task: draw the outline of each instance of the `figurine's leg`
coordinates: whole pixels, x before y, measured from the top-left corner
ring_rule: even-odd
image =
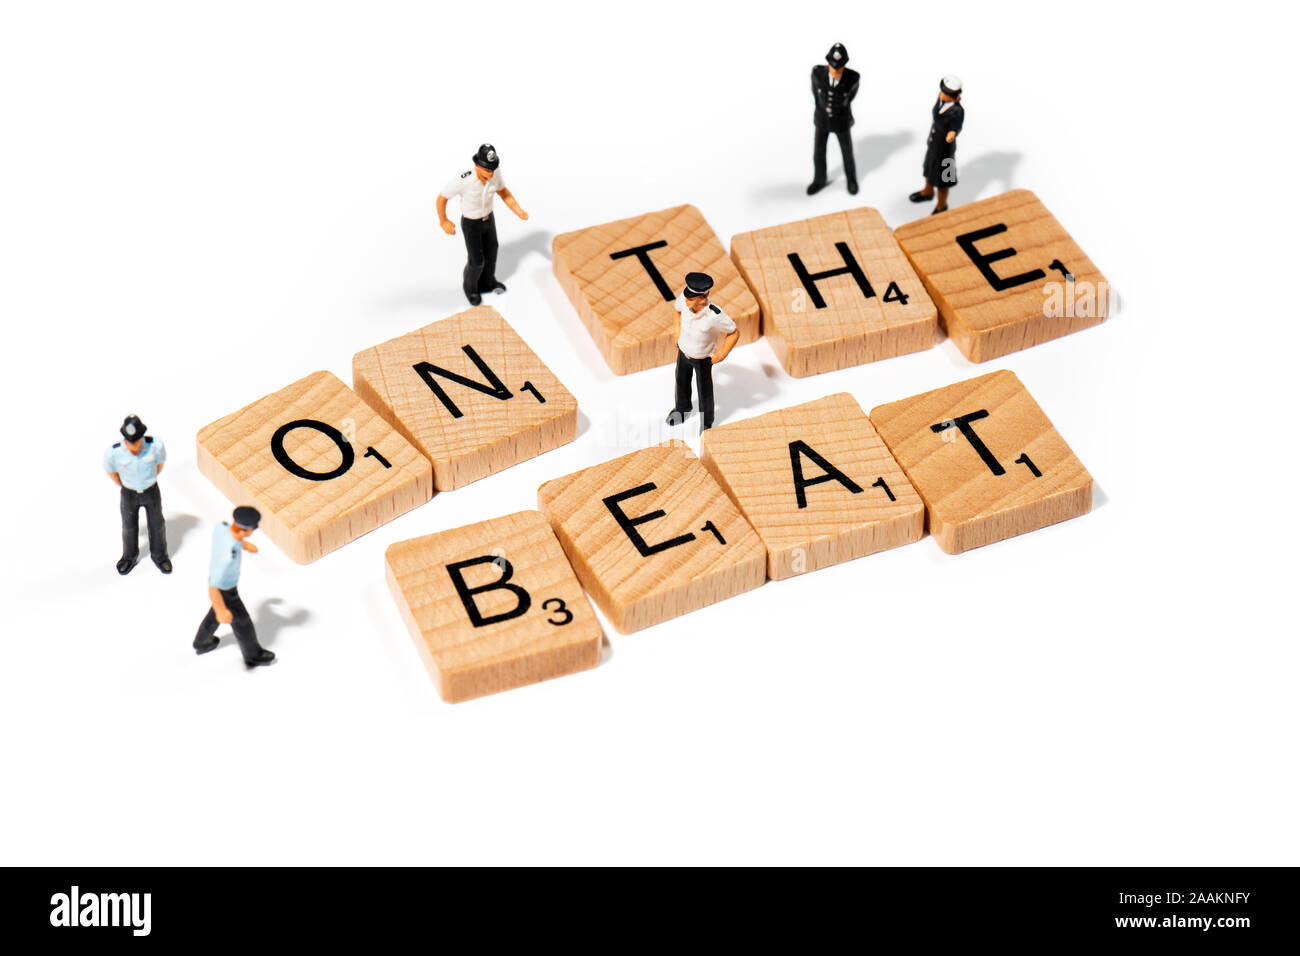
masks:
[[[170,573],[171,567],[167,548],[165,520],[162,511],[160,490],[156,483],[141,496],[145,512],[152,560],[166,573]]]
[[[275,659],[275,655],[262,647],[258,641],[254,624],[236,589],[222,592],[223,598],[232,615],[232,626],[246,664],[250,666],[269,663]]]
[[[132,569],[138,557],[139,515],[140,502],[138,494],[130,489],[123,487],[120,494],[120,508],[122,527],[122,554],[117,566],[118,573],[125,574]]]
[[[934,189],[928,176],[925,179],[925,185],[923,189],[909,195],[909,200],[913,202],[927,202],[934,197]]]
[[[192,645],[198,654],[206,653],[218,646],[219,640],[214,636],[218,626],[215,609],[210,606],[198,629]]]
[[[681,424],[692,409],[691,394],[691,363],[678,348],[675,372],[675,398],[674,407],[667,419],[667,424],[672,425]]]
[[[478,288],[484,264],[484,257],[482,243],[482,221],[462,217],[461,228],[467,251],[467,263],[463,275],[463,291],[471,305],[477,305],[482,301]]]
[[[495,226],[494,215],[490,215],[483,221],[482,240],[483,267],[479,279],[477,288],[480,293],[494,291],[498,284],[495,274],[498,251],[498,240]]]
[[[949,187],[939,187],[936,189],[937,201],[934,210],[935,213],[947,210],[948,206],[947,200],[949,191]]]
[[[826,149],[829,130],[823,126],[815,125],[814,138],[814,179],[807,189],[809,195],[813,194],[821,189],[826,183]]]
[[[857,193],[857,181],[856,166],[850,129],[844,130],[838,130],[836,134],[839,141],[847,184],[850,193]]]
[[[711,358],[695,361],[695,370],[701,415],[702,419],[701,430],[706,430],[712,427],[714,420],[714,400],[712,376],[712,370],[713,364]]]

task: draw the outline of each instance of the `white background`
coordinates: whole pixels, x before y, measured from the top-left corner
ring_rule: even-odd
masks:
[[[1294,307],[1293,52],[1284,7],[1117,4],[702,4],[10,4],[0,25],[4,432],[3,654],[0,658],[0,853],[7,864],[714,862],[1244,864],[1297,863]],[[601,667],[582,674],[452,707],[439,701],[382,581],[382,552],[390,542],[534,506],[538,484],[645,444],[672,400],[669,369],[616,378],[605,367],[549,270],[554,233],[692,201],[721,236],[861,204],[876,206],[893,226],[909,220],[937,78],[951,71],[967,85],[955,205],[1015,187],[1033,188],[1119,289],[1123,310],[1103,326],[977,367],[946,341],[924,353],[797,381],[783,374],[766,342],[738,349],[717,374],[720,422],[848,389],[866,408],[1001,367],[1018,373],[1096,479],[1094,512],[1065,524],[952,558],[930,540],[775,585],[611,643]],[[494,142],[529,223],[497,209],[507,294],[493,303],[578,397],[586,418],[577,442],[434,501],[310,566],[295,566],[267,540],[245,563],[241,589],[279,663],[246,673],[232,642],[199,659],[189,645],[206,605],[207,541],[230,506],[195,470],[194,433],[203,425],[320,367],[349,380],[353,352],[460,310],[463,244],[438,230],[433,199],[482,141]],[[124,414],[135,411],[171,450],[162,488],[177,570],[165,579],[146,561],[119,579],[117,493],[99,466]],[[848,198],[841,178],[811,200],[809,69],[838,39],[863,77],[855,112],[862,193]]]

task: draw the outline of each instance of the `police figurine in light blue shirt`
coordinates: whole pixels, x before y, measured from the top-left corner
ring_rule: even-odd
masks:
[[[119,429],[123,439],[106,450],[102,464],[110,479],[121,488],[120,507],[122,523],[122,555],[115,568],[124,576],[132,570],[138,560],[139,510],[145,509],[151,557],[156,566],[165,574],[171,573],[172,567],[167,550],[166,531],[157,479],[166,462],[166,452],[162,441],[146,434],[147,428],[137,415],[129,415]]]
[[[215,649],[220,643],[215,633],[221,623],[231,624],[247,666],[268,665],[276,659],[276,655],[259,644],[253,622],[237,590],[243,552],[257,553],[257,547],[247,540],[260,523],[260,513],[251,506],[235,507],[231,522],[224,522],[215,529],[212,544],[209,580],[210,607],[199,628],[193,643],[196,653],[201,655]]]

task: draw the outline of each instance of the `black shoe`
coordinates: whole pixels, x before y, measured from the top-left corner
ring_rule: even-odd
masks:
[[[116,564],[116,569],[120,575],[126,575],[133,569],[138,560],[138,556],[127,557],[123,555]]]
[[[851,195],[855,195],[858,193],[859,189],[858,183],[854,180],[849,180],[847,184],[847,190]]]
[[[219,638],[214,637],[209,642],[202,644],[195,644],[194,649],[197,655],[201,655],[209,652],[215,649],[219,646],[220,642]]]
[[[909,195],[908,198],[912,203],[921,203],[930,201],[934,198],[933,194],[926,196],[920,190]]]
[[[245,657],[245,663],[249,668],[261,665],[268,665],[275,661],[276,655],[272,652],[263,648],[258,653],[256,657],[251,659]]]
[[[809,185],[806,190],[807,195],[814,195],[827,185],[827,181],[815,181]]]
[[[499,281],[495,280],[486,288],[481,288],[479,291],[483,293],[491,292],[499,294],[506,292],[507,288],[505,284]]]
[[[169,558],[164,557],[162,560],[153,560],[158,569],[164,574],[170,574],[174,570]]]
[[[666,424],[674,427],[682,424],[689,413],[683,413],[675,409],[669,413],[666,419]]]
[[[946,206],[942,208],[936,208],[932,211],[931,215],[936,215],[940,213],[945,212],[949,209]]]
[[[709,421],[702,423],[701,428],[701,433],[713,427],[713,421]]]
[[[474,306],[477,306],[481,304],[481,295],[477,292],[473,292],[471,293],[467,293],[467,298],[470,304]]]

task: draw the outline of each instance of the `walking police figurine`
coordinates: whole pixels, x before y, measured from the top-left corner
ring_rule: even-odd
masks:
[[[939,95],[932,109],[932,120],[923,167],[925,182],[923,190],[910,194],[908,198],[913,202],[926,202],[938,196],[932,215],[947,210],[949,189],[957,184],[957,173],[955,161],[956,137],[961,132],[964,120],[964,111],[961,104],[962,82],[957,76],[949,75],[940,80]]]
[[[681,424],[692,410],[691,395],[691,376],[695,376],[702,419],[701,431],[711,428],[714,421],[714,406],[712,366],[724,360],[736,343],[739,334],[737,326],[719,307],[711,303],[708,295],[715,282],[708,274],[692,272],[685,276],[686,286],[673,305],[677,313],[678,354],[676,362],[675,405],[665,421],[671,426]]]
[[[506,286],[495,277],[498,243],[492,208],[493,196],[498,194],[511,211],[523,221],[529,218],[506,186],[499,170],[499,157],[493,145],[482,144],[473,158],[474,166],[446,185],[438,196],[437,211],[442,229],[449,235],[455,235],[456,227],[445,213],[448,199],[460,196],[461,227],[469,258],[463,274],[463,290],[471,305],[479,305],[484,292],[506,292]]]
[[[215,649],[220,643],[215,633],[220,623],[231,623],[247,667],[268,665],[276,659],[276,655],[259,644],[253,622],[237,590],[243,552],[257,553],[258,548],[247,540],[260,523],[260,513],[249,505],[234,508],[231,523],[224,522],[215,529],[212,545],[209,582],[210,607],[199,628],[193,643],[196,653],[201,655]]]
[[[165,526],[157,480],[166,460],[164,443],[146,434],[147,428],[137,415],[129,415],[119,429],[124,441],[113,444],[104,454],[103,466],[109,477],[120,489],[120,508],[122,524],[122,555],[116,565],[118,573],[124,575],[132,570],[138,559],[139,510],[145,509],[151,559],[163,574],[170,574],[172,569],[167,547]]]
[[[812,90],[815,102],[814,180],[807,188],[807,195],[814,195],[827,184],[826,161],[827,140],[830,132],[834,132],[839,140],[848,192],[855,195],[858,191],[856,169],[850,130],[854,123],[851,106],[859,86],[859,73],[846,67],[848,56],[845,46],[836,42],[826,55],[827,65],[815,65],[812,70]]]

